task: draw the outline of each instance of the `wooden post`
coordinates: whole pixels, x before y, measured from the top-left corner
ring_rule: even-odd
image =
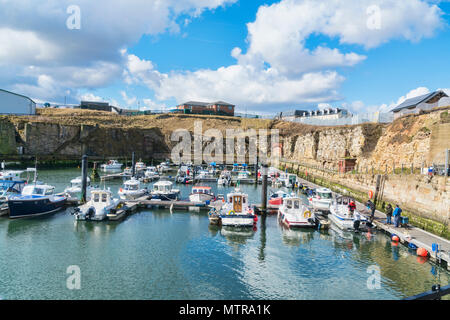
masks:
[[[268,168],[267,164],[263,164],[261,169],[262,177],[262,200],[261,198],[262,204],[262,214],[264,214],[264,216],[267,212],[267,189],[268,185],[267,184],[268,172]]]
[[[136,176],[135,175],[135,152],[132,152],[132,177]]]
[[[411,163],[411,174],[414,174],[414,165],[415,164]]]
[[[83,155],[82,160],[82,182],[81,199],[81,203],[86,203],[87,199],[86,193],[87,185],[87,174],[88,160],[87,155]]]

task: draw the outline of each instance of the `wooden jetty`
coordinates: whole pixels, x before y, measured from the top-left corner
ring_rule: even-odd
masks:
[[[401,243],[407,246],[411,243],[419,248],[424,248],[429,252],[429,256],[432,261],[438,263],[439,262],[449,270],[450,270],[450,241],[438,236],[416,227],[411,226],[395,228],[394,225],[390,225],[386,224],[386,215],[376,209],[373,222],[379,230],[383,231],[391,237],[396,234],[399,238]],[[367,217],[370,217],[364,204],[357,201],[356,200],[357,210]],[[300,178],[297,179],[305,186],[312,188],[320,188],[320,186]],[[438,244],[439,248],[439,252],[433,252],[433,244]]]
[[[132,175],[131,174],[127,174],[123,172],[119,173],[117,173],[105,175],[103,175],[100,177],[101,181],[104,181],[116,179],[131,178]]]

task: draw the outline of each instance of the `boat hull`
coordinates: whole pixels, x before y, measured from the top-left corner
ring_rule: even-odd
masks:
[[[49,198],[41,198],[19,199],[9,199],[8,202],[9,212],[9,216],[11,219],[31,217],[44,215],[59,211],[64,207],[66,199],[65,197],[56,197],[53,201]]]
[[[224,226],[235,226],[252,227],[254,224],[254,216],[252,215],[220,215],[221,220],[221,224]]]

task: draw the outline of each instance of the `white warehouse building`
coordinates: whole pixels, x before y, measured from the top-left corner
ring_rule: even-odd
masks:
[[[28,115],[36,115],[36,104],[33,100],[28,97],[5,90],[0,89],[0,114],[5,114]]]

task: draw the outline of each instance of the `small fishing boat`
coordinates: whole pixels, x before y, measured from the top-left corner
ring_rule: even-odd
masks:
[[[35,183],[28,185],[23,188],[21,195],[8,197],[9,217],[12,218],[21,218],[39,216],[56,212],[62,209],[65,206],[66,196],[59,196],[54,194],[55,187],[48,185]]]
[[[143,195],[147,193],[147,189],[141,189],[140,186],[140,181],[136,179],[134,177],[124,182],[123,187],[119,189],[118,196],[119,194],[120,199],[125,200],[133,200],[143,196]]]
[[[146,169],[147,167],[144,162],[140,161],[138,162],[136,162],[135,167],[136,172],[139,171],[147,170]]]
[[[281,190],[279,190],[272,194],[268,202],[269,202],[270,205],[279,206],[283,204],[283,199],[289,196],[290,195],[286,192]]]
[[[158,171],[161,173],[169,172],[171,170],[170,166],[170,162],[166,161],[167,162],[162,162],[158,167]]]
[[[0,171],[0,204],[7,202],[7,196],[12,195],[20,194],[27,182],[21,177],[24,171],[19,171],[10,170],[6,171]]]
[[[308,201],[309,199],[310,204],[315,210],[323,212],[328,212],[330,211],[330,207],[333,201],[333,197],[332,192],[330,189],[326,188],[317,188],[309,198]]]
[[[158,181],[153,185],[153,189],[151,192],[151,199],[170,200],[176,200],[180,193],[180,190],[172,188],[173,184],[171,181]]]
[[[231,182],[231,173],[229,171],[225,170],[224,169],[220,175],[217,182],[219,184],[217,185],[225,186],[230,184]]]
[[[278,212],[278,216],[283,224],[291,228],[296,227],[314,227],[316,224],[316,219],[314,214],[303,204],[302,200],[298,197],[290,196],[283,199],[283,203]]]
[[[144,175],[145,179],[149,180],[151,181],[156,180],[160,178],[159,174],[155,166],[150,166],[146,168]]]
[[[209,182],[217,181],[217,179],[214,174],[207,170],[200,170],[196,176],[195,175],[195,180],[198,181],[211,181]]]
[[[240,191],[237,187],[234,192],[227,194],[226,202],[223,205],[220,210],[220,214],[221,222],[223,226],[233,226],[252,227],[257,219],[253,209],[249,204],[248,199],[248,195]]]
[[[369,223],[367,219],[356,210],[352,212],[349,207],[350,202],[355,200],[353,198],[346,196],[341,196],[336,198],[330,208],[330,215],[328,215],[329,220],[331,221],[341,229],[346,230],[355,230],[366,229]]]
[[[121,199],[116,199],[112,197],[112,193],[109,189],[107,190],[93,190],[91,193],[91,200],[75,209],[72,213],[77,221],[102,221],[106,219],[108,214],[116,211],[122,203]]]
[[[122,168],[123,164],[120,163],[116,160],[109,160],[106,164],[102,164],[101,167],[101,168],[103,171],[114,170],[120,170]]]
[[[65,193],[67,197],[79,197],[81,196],[82,186],[82,177],[80,176],[70,181],[70,186],[65,189],[64,192]],[[90,198],[91,190],[95,188],[90,185],[91,180],[88,176],[87,179],[86,196],[88,199]]]
[[[203,203],[209,201],[209,202],[215,199],[214,193],[212,191],[211,187],[207,186],[192,186],[192,191],[188,199],[192,202],[198,202]]]

